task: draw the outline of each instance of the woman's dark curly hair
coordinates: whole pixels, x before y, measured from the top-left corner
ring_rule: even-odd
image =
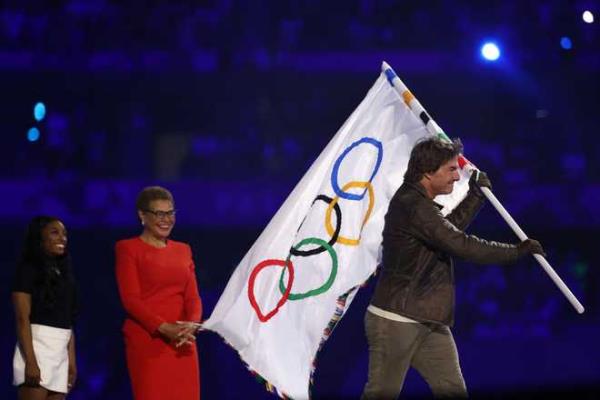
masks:
[[[425,173],[432,173],[436,171],[445,163],[461,153],[463,150],[462,142],[458,138],[448,142],[434,136],[435,137],[428,137],[417,142],[411,152],[410,158],[407,169],[404,175],[404,181],[414,183],[419,182]]]
[[[150,203],[157,200],[163,200],[170,201],[174,206],[174,200],[173,196],[169,190],[163,187],[159,186],[152,186],[146,187],[138,194],[136,201],[136,209],[140,211],[147,211],[150,207]]]
[[[43,271],[38,275],[39,279],[38,283],[41,290],[39,295],[43,302],[47,307],[51,307],[55,304],[56,298],[56,290],[61,280],[59,275],[64,275],[68,280],[72,278],[71,273],[70,256],[66,253],[57,257],[53,257],[46,254],[42,246],[42,230],[49,224],[56,221],[61,222],[58,218],[47,216],[36,216],[30,222],[26,230],[23,249],[18,267],[20,268],[24,265],[28,265]]]

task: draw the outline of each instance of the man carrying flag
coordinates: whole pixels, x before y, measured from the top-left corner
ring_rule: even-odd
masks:
[[[382,72],[363,100],[330,141],[285,201],[236,268],[204,328],[218,333],[236,350],[245,364],[264,381],[266,388],[284,398],[310,399],[312,378],[318,353],[348,308],[360,286],[371,276],[383,259],[383,273],[367,320],[376,318],[381,327],[367,326],[371,356],[369,378],[364,397],[394,396],[400,392],[406,371],[417,360],[427,360],[428,350],[441,338],[443,363],[422,362],[424,374],[436,393],[456,392],[466,394],[453,341],[448,327],[452,325],[454,294],[451,254],[482,262],[513,261],[522,255],[533,252],[543,253],[537,241],[526,241],[518,246],[496,244],[465,235],[462,231],[482,204],[484,195],[498,208],[490,191],[484,186],[482,196],[472,180],[468,185],[467,168],[457,171],[457,157],[462,149],[460,145],[445,145],[438,139],[424,141],[413,154],[411,150],[421,139],[433,136],[449,140],[387,63],[383,63]],[[583,308],[556,275],[551,276],[582,313]],[[441,212],[432,201],[439,194],[448,194],[435,199],[445,207]],[[476,171],[479,184],[485,185],[486,176]],[[390,363],[381,358],[382,352],[392,355]],[[447,377],[457,384],[434,382]],[[378,335],[385,333],[396,338],[385,340]],[[413,319],[417,324],[394,321]]]
[[[454,321],[454,277],[452,255],[477,263],[511,263],[528,254],[545,254],[538,240],[527,239],[517,245],[487,241],[463,232],[483,205],[485,198],[478,186],[492,188],[486,173],[475,170],[471,175],[467,195],[454,210],[445,217],[441,213],[441,206],[433,201],[438,196],[452,193],[455,182],[460,180],[458,159],[463,147],[459,140],[448,142],[435,136],[419,141],[412,150],[403,183],[392,198],[384,221],[383,236],[382,270],[372,300],[365,317],[365,326],[369,347],[369,373],[362,399],[394,399],[400,394],[408,367],[414,367],[427,382],[435,397],[467,397],[466,386],[461,372],[455,343],[450,329]]]

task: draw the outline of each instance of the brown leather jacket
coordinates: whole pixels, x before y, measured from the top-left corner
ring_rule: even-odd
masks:
[[[484,203],[484,198],[477,188],[471,188],[463,201],[445,218],[441,213],[442,207],[426,196],[425,190],[421,184],[405,183],[397,190],[390,203],[385,219],[383,234],[383,264],[371,303],[376,307],[423,322],[431,322],[452,326],[454,321],[455,288],[452,256],[456,256],[475,263],[510,263],[515,261],[520,255],[515,245],[484,240],[472,235],[468,235],[463,232]]]

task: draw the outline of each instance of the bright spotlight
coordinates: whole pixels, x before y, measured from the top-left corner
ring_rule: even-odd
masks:
[[[572,47],[572,42],[570,38],[565,36],[563,36],[562,38],[561,36],[560,43],[561,47],[565,50],[570,50]]]
[[[590,24],[594,22],[594,17],[593,13],[587,10],[583,12],[582,17],[585,23],[590,23]]]
[[[39,102],[35,104],[33,112],[35,120],[39,122],[43,120],[45,116],[46,112],[46,108],[43,102]]]
[[[34,127],[33,127],[29,129],[27,133],[27,139],[29,142],[33,142],[37,141],[40,137],[40,132],[38,128]]]
[[[481,54],[484,59],[490,61],[495,61],[499,58],[501,53],[499,48],[495,43],[491,42],[486,42],[481,48]]]

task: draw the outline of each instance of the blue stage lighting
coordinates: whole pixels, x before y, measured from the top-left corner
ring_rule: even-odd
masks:
[[[490,61],[495,61],[499,59],[501,53],[499,48],[495,43],[491,42],[486,42],[481,48],[481,54],[484,59]]]
[[[585,11],[584,11],[582,15],[582,19],[587,23],[590,24],[594,22],[594,17],[593,13],[587,10]]]
[[[33,127],[29,129],[27,133],[27,138],[29,142],[33,142],[37,141],[40,137],[40,132],[38,128],[34,127]]]
[[[561,47],[565,50],[570,50],[572,47],[572,42],[570,38],[565,36],[563,36],[562,38],[561,36],[560,43]]]
[[[34,107],[34,112],[33,110],[35,120],[39,122],[43,120],[46,114],[46,108],[44,104],[45,103],[39,102],[37,103],[36,103]]]

